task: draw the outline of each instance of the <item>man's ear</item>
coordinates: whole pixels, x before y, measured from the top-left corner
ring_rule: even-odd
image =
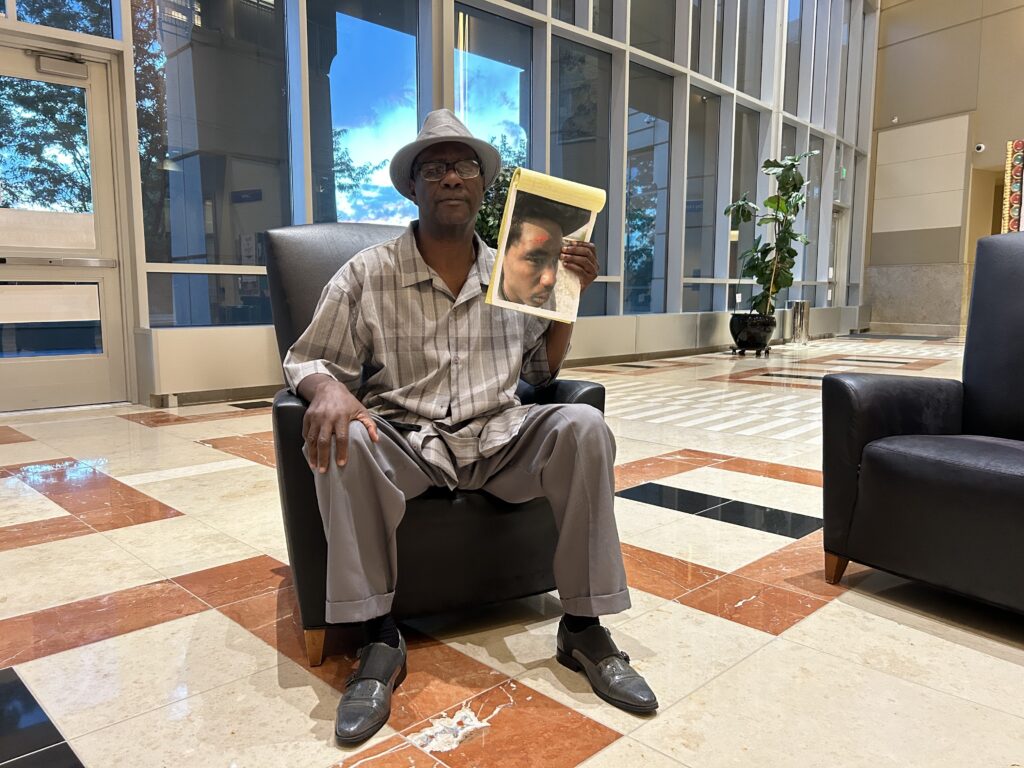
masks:
[[[417,202],[416,197],[415,183],[413,179],[409,179],[407,183],[408,183],[408,189],[411,198],[413,202]]]

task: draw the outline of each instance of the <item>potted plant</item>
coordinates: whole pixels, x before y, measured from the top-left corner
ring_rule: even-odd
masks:
[[[770,340],[776,327],[775,302],[779,292],[793,284],[793,269],[798,254],[794,243],[809,244],[808,238],[794,229],[797,216],[806,203],[805,180],[799,169],[800,162],[819,152],[811,151],[795,156],[786,156],[782,160],[768,159],[762,165],[761,171],[776,180],[776,193],[763,200],[764,212],[756,203],[749,201],[747,192],[724,210],[735,230],[741,223],[755,222],[769,232],[771,239],[767,241],[758,233],[751,247],[739,255],[743,276],[753,278],[761,290],[750,298],[750,312],[734,313],[730,320],[730,330],[735,343],[732,352],[751,350],[768,355]]]

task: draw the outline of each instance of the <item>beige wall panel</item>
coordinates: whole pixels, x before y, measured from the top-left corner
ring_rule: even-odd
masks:
[[[1024,6],[1022,8],[985,19],[982,26],[982,41],[980,78],[978,83],[979,103],[975,126],[975,140],[987,144],[986,152],[974,156],[975,166],[994,170],[1001,167],[1005,160],[1005,141],[1024,136],[1024,99],[1020,98],[1019,88],[1015,87],[1024,68],[1024,52],[1020,43],[1024,36]]]
[[[687,349],[691,349],[697,346],[697,331],[698,323],[696,315],[689,313],[678,313],[668,314],[637,315],[636,320],[636,335],[635,348],[637,352],[645,354]]]
[[[962,229],[958,227],[877,233],[872,234],[870,262],[871,266],[945,263],[959,263],[961,259],[961,239]]]
[[[983,15],[987,16],[1016,8],[1024,7],[1024,0],[983,0]]]
[[[871,317],[872,327],[877,323],[959,325],[961,313],[963,268],[960,264],[936,265],[882,266],[869,266],[865,273],[866,300],[871,306]]]
[[[636,316],[610,316],[608,317],[583,317],[579,318],[574,329],[570,349],[567,356],[567,360],[576,360],[635,354],[636,330]]]
[[[913,0],[881,0],[880,6],[882,10],[885,10],[896,6],[902,4],[907,3]]]
[[[976,0],[913,0],[884,11],[880,26],[879,47],[883,48],[907,40],[978,19],[982,16],[982,4]]]
[[[961,152],[958,154],[880,165],[876,169],[875,198],[882,199],[929,193],[959,190],[964,189],[966,153]]]
[[[959,115],[955,117],[930,121],[908,126],[880,131],[878,135],[876,155],[876,162],[879,166],[894,163],[934,157],[946,156],[965,152],[969,130],[969,119],[967,115]]]
[[[93,213],[68,213],[0,208],[0,229],[3,233],[3,245],[15,248],[73,249],[84,251],[93,251],[96,247],[96,226]],[[102,254],[102,258],[113,258],[117,254]]]
[[[981,44],[981,21],[976,21],[903,42],[878,51],[878,80],[875,117],[875,128],[888,128],[894,115],[903,123],[912,123],[976,110],[978,101],[979,48]]]
[[[187,328],[153,329],[151,333],[154,362],[154,389],[156,394],[172,394],[188,392],[240,388],[283,383],[283,376],[273,326],[242,326],[221,328]]]
[[[962,226],[964,192],[961,190],[880,200],[874,201],[873,232],[895,232],[911,230],[957,227]]]

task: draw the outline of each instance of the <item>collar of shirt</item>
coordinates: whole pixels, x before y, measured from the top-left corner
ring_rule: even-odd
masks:
[[[425,281],[433,281],[434,287],[446,293],[450,294],[437,272],[429,267],[418,250],[413,227],[418,223],[414,221],[410,223],[406,230],[397,240],[399,283],[403,288]],[[457,303],[461,303],[482,292],[482,286],[489,286],[494,260],[494,251],[474,232],[474,247],[477,254],[477,258],[457,299]]]

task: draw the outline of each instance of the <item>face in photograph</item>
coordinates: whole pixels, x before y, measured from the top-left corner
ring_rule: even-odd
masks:
[[[502,269],[502,291],[507,301],[541,308],[549,301],[556,282],[563,234],[560,224],[552,219],[538,218],[525,218],[512,223],[509,233]]]

